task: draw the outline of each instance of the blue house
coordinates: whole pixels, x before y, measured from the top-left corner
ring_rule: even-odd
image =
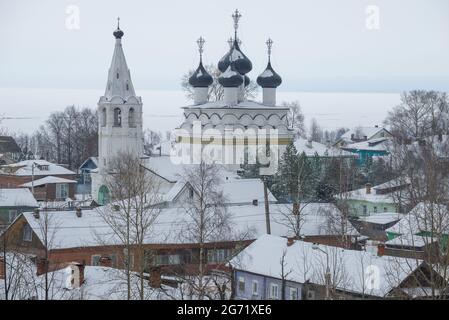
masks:
[[[236,286],[234,289],[234,295],[235,299],[242,300],[277,300],[282,299],[282,289],[284,292],[285,300],[301,300],[302,294],[302,284],[295,282],[286,280],[283,285],[282,279],[254,273],[241,270],[235,269],[233,274]]]
[[[357,154],[358,158],[357,163],[361,166],[365,165],[369,161],[374,157],[379,156],[386,156],[389,154],[387,144],[390,138],[388,137],[382,137],[384,138],[379,138],[348,144],[340,149],[353,153]]]
[[[85,194],[90,195],[91,191],[91,174],[92,170],[94,170],[98,168],[98,157],[90,157],[84,161],[79,168],[79,176],[77,185],[77,189],[76,193],[79,194]]]

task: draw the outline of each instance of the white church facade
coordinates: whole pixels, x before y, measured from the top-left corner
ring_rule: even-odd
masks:
[[[158,168],[169,167],[171,171],[181,171],[172,167],[177,166],[181,168],[184,162],[179,163],[174,159],[179,153],[197,146],[202,150],[208,145],[213,144],[218,152],[226,153],[229,147],[244,150],[244,157],[248,161],[248,150],[255,147],[268,147],[268,153],[277,156],[273,159],[276,163],[293,137],[288,125],[287,119],[289,108],[276,106],[276,88],[282,83],[282,79],[273,69],[270,61],[272,41],[268,39],[268,64],[256,81],[262,87],[263,95],[262,102],[248,101],[243,91],[251,83],[247,74],[252,70],[252,63],[244,54],[240,48],[240,40],[237,33],[240,14],[237,10],[233,15],[234,23],[234,37],[225,56],[217,64],[221,73],[218,81],[223,88],[223,98],[219,101],[208,101],[209,89],[213,80],[202,64],[202,58],[204,39],[200,38],[198,42],[200,54],[199,66],[189,80],[194,92],[194,104],[183,108],[184,120],[175,131],[176,138],[175,149],[170,157],[155,159],[143,155],[142,102],[141,97],[136,96],[122,46],[123,31],[118,27],[113,33],[115,40],[114,52],[109,70],[105,93],[98,102],[99,136],[99,145],[98,168],[92,172],[92,198],[100,204],[106,203],[109,199],[109,193],[106,184],[108,162],[121,152],[130,153],[137,157],[145,158],[146,167],[164,178],[164,172],[158,172]],[[235,171],[245,159],[238,159],[234,157],[230,163],[225,163],[228,169]],[[165,180],[168,188],[177,181],[169,178]],[[195,129],[201,130],[199,136]]]

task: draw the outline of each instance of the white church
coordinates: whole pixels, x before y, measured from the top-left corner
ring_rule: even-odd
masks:
[[[176,174],[182,171],[183,164],[173,160],[173,156],[179,156],[179,151],[189,150],[196,145],[202,150],[205,146],[213,144],[218,153],[226,153],[230,146],[234,148],[243,147],[245,157],[248,161],[248,150],[252,146],[259,148],[262,141],[269,150],[267,154],[277,154],[276,162],[292,139],[292,134],[287,122],[288,108],[276,105],[276,89],[282,82],[281,77],[273,70],[270,59],[273,40],[268,39],[268,64],[257,78],[257,83],[262,87],[263,95],[262,102],[249,101],[245,98],[244,91],[251,81],[247,74],[252,70],[252,63],[240,48],[241,41],[238,37],[240,14],[237,10],[232,16],[234,23],[234,36],[229,46],[229,51],[218,61],[218,68],[221,73],[218,80],[224,91],[223,99],[219,101],[208,101],[209,89],[214,79],[203,66],[202,59],[204,39],[200,38],[198,41],[200,56],[199,66],[188,81],[195,91],[193,105],[183,107],[184,120],[176,131],[176,149],[171,156],[149,157],[143,154],[142,99],[136,95],[122,46],[122,38],[124,34],[119,25],[113,33],[115,40],[115,46],[104,95],[100,97],[98,104],[99,126],[99,145],[98,168],[92,172],[92,198],[100,204],[109,202],[109,192],[105,183],[108,172],[108,161],[121,152],[126,152],[145,159],[146,167],[164,180],[167,193],[177,183]],[[244,159],[234,159],[233,164],[225,163],[230,177],[237,178],[236,171]],[[275,140],[263,138],[259,132],[274,133]],[[247,132],[257,132],[248,136]],[[201,130],[198,136],[196,129]],[[207,140],[201,136],[207,136]]]

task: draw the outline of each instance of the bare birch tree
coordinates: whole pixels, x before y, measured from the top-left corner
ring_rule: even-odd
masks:
[[[105,237],[111,236],[124,246],[123,262],[127,285],[127,299],[132,299],[134,296],[132,288],[132,271],[136,270],[140,278],[137,288],[139,299],[144,299],[144,274],[148,269],[147,261],[145,253],[145,244],[150,241],[155,222],[161,210],[158,205],[162,199],[159,190],[159,183],[154,176],[145,167],[142,159],[128,153],[121,153],[109,161],[106,185],[110,193],[111,203],[103,207],[98,208],[101,217],[114,233]],[[107,241],[110,239],[104,239],[105,235],[98,235],[99,241]]]

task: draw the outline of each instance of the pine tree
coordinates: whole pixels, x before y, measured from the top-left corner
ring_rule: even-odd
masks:
[[[293,200],[298,193],[298,160],[297,151],[293,143],[294,142],[290,142],[281,158],[278,171],[274,178],[272,187],[272,191],[277,198],[281,201],[289,202]]]

